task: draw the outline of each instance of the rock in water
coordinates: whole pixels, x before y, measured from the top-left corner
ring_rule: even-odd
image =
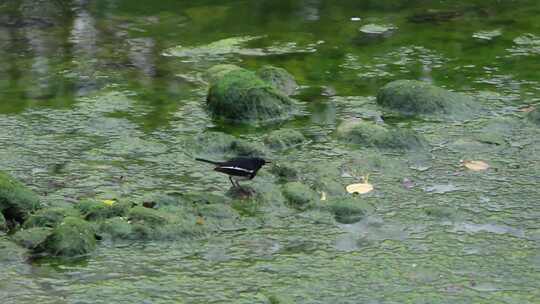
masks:
[[[352,120],[344,122],[338,126],[337,133],[339,139],[343,141],[368,147],[374,147],[382,149],[409,150],[422,149],[425,145],[425,141],[423,137],[411,129],[397,128],[390,128],[384,125],[376,124],[375,123],[361,120]]]
[[[228,72],[225,72],[216,80],[211,85],[207,97],[207,104],[209,109],[215,118],[231,122],[248,123],[262,123],[282,120],[291,117],[296,107],[291,99],[268,83],[259,78],[255,73],[244,69],[232,69]]]
[[[21,223],[28,217],[31,212],[39,208],[39,197],[33,192],[17,181],[6,173],[0,172],[0,211],[7,221],[15,221]]]
[[[96,246],[95,232],[93,227],[89,222],[77,217],[66,217],[61,224],[58,225],[40,246],[39,251],[45,251],[55,256],[72,257],[85,254],[91,252]]]
[[[271,85],[276,89],[288,96],[293,94],[296,90],[298,86],[293,76],[283,68],[276,67],[267,65],[258,70],[257,74],[261,79],[265,81]]]
[[[377,96],[377,103],[382,106],[390,110],[395,111],[405,116],[416,116],[420,115],[437,116],[441,118],[458,119],[464,119],[471,118],[479,108],[471,97],[464,94],[452,92],[435,86],[425,82],[413,80],[399,80],[388,83],[381,88]]]

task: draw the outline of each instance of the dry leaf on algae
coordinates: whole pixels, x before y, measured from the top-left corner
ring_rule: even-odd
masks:
[[[465,160],[467,161],[463,161],[463,165],[470,170],[475,171],[484,171],[488,169],[489,169],[490,165],[485,162],[481,161],[473,161]]]
[[[364,182],[361,183],[351,184],[346,187],[347,192],[353,194],[351,193],[356,193],[363,194],[371,192],[374,188],[372,184],[370,184],[368,180],[369,176],[368,174],[366,177],[363,177]]]

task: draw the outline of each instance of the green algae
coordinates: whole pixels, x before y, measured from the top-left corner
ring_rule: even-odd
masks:
[[[536,47],[538,2],[522,0],[510,2],[468,1],[411,3],[406,1],[274,1],[222,3],[218,5],[167,1],[120,1],[110,6],[99,0],[88,5],[47,3],[47,9],[41,9],[43,1],[24,6],[15,0],[0,4],[0,166],[22,178],[48,202],[85,197],[128,197],[135,201],[149,193],[181,193],[178,199],[155,199],[157,210],[172,215],[183,214],[186,226],[201,230],[202,239],[174,235],[183,231],[171,223],[148,231],[147,239],[137,239],[127,218],[118,217],[92,222],[96,226],[113,220],[117,237],[102,244],[83,264],[48,260],[28,264],[23,260],[27,251],[10,240],[0,241],[0,288],[10,303],[102,302],[159,303],[190,302],[265,303],[286,300],[294,303],[379,302],[533,303],[540,297],[536,202],[539,154],[538,127],[516,109],[537,103],[538,67]],[[207,150],[193,145],[192,137],[212,130],[261,147],[269,128],[229,127],[211,119],[204,109],[205,85],[194,80],[217,62],[238,64],[254,71],[267,64],[280,66],[293,73],[304,87],[334,87],[331,99],[324,90],[317,91],[303,113],[278,128],[300,130],[310,141],[291,149],[263,151],[281,167],[292,168],[293,173],[273,173],[264,168],[254,180],[244,183],[265,197],[263,203],[240,217],[240,223],[230,224],[235,213],[218,204],[237,204],[225,194],[231,185],[225,177],[210,172],[211,168],[192,159]],[[409,120],[381,110],[373,100],[380,87],[395,79],[417,79],[472,96],[489,110],[454,124],[442,117]],[[375,208],[357,223],[336,225],[333,212],[317,208],[301,212],[284,206],[277,182],[299,181],[327,194],[327,204],[344,192],[344,187],[369,173],[375,192],[354,198]],[[397,153],[392,149],[374,149],[337,140],[335,130],[341,120],[355,117],[383,122],[387,128],[410,128],[426,139],[430,153]],[[165,48],[180,44],[192,49],[228,37],[261,36],[238,47],[260,51],[257,56],[235,52],[213,55],[174,57],[158,56]],[[384,39],[358,40],[358,28],[368,24],[393,24],[400,29]],[[20,28],[13,27],[10,13],[20,17],[52,19],[57,25],[43,29],[32,19]],[[492,167],[487,172],[469,172],[460,165],[460,159],[482,159]],[[488,41],[473,38],[474,34],[501,28],[501,35]],[[205,155],[222,161],[238,151],[226,148]],[[458,190],[437,194],[423,191],[437,185],[452,185]],[[110,85],[108,93],[86,96],[104,84]],[[290,53],[318,40],[325,41],[304,52]],[[196,223],[199,210],[207,212],[202,225]],[[151,43],[137,44],[133,41],[142,37]],[[290,52],[272,53],[270,47]],[[413,182],[405,187],[401,182],[406,178]],[[52,170],[61,163],[61,171]]]
[[[41,242],[37,250],[46,252],[54,256],[69,257],[73,257],[78,256],[92,252],[96,246],[95,231],[93,226],[82,219],[75,217],[66,217],[63,222],[53,229],[43,242]]]
[[[287,201],[290,206],[297,209],[301,210],[305,210],[317,204],[319,200],[318,194],[308,186],[299,182],[290,182],[283,185],[283,194]]]
[[[37,195],[10,176],[5,173],[0,171],[0,211],[7,220],[10,220],[20,222],[27,218],[30,213],[39,208],[39,199]]]
[[[63,221],[64,218],[68,216],[79,216],[79,212],[75,209],[71,207],[64,208],[62,207],[49,207],[37,211],[29,216],[27,220],[24,222],[23,227],[27,228],[38,227],[48,227],[52,228],[56,226]]]
[[[290,117],[294,109],[293,102],[285,95],[274,88],[269,84],[259,78],[253,72],[241,69],[237,69],[224,74],[221,78],[213,83],[208,91],[207,102],[210,111],[216,118],[234,122],[264,122],[281,120]]]
[[[75,208],[79,210],[82,216],[87,220],[95,221],[96,220],[101,220],[113,217],[124,216],[127,214],[131,206],[131,204],[127,202],[119,201],[112,201],[111,204],[107,204],[102,201],[91,200],[87,199],[80,202],[76,204]]]
[[[52,228],[46,227],[32,227],[34,228],[25,229],[17,231],[12,237],[13,241],[23,247],[32,250],[37,249],[47,238],[52,232]]]

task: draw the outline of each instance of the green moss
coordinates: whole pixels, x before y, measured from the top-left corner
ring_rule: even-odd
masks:
[[[144,224],[150,226],[157,226],[164,225],[170,222],[167,214],[160,211],[144,207],[136,206],[131,209],[128,214],[128,219],[134,223]]]
[[[319,202],[319,196],[316,192],[306,185],[299,182],[289,182],[282,187],[283,194],[290,206],[297,209],[301,210],[305,210],[309,208],[315,204]]]
[[[294,93],[298,86],[293,76],[289,72],[282,68],[267,65],[263,67],[257,71],[257,75],[263,80],[268,83],[273,87],[286,95],[291,95]]]
[[[39,208],[39,197],[33,192],[7,174],[0,171],[0,211],[4,216],[6,220],[11,221],[23,222],[29,215],[32,212]]]
[[[281,150],[293,147],[302,144],[306,139],[301,132],[295,130],[287,129],[281,129],[283,130],[278,130],[270,133],[269,135],[265,137],[264,141],[266,145],[273,149],[277,150]]]
[[[279,182],[296,181],[298,178],[298,172],[294,167],[277,164],[272,164],[269,170],[270,172],[278,178]]]
[[[245,216],[252,217],[257,216],[262,214],[261,208],[262,204],[263,203],[259,200],[255,198],[252,198],[248,199],[238,199],[233,201],[231,205],[233,209],[237,211],[241,216]]]
[[[254,144],[235,137],[231,135],[219,132],[207,132],[195,138],[194,147],[201,155],[208,155],[211,157],[215,155],[222,158],[224,155],[231,156],[264,156],[265,153],[263,147]]]
[[[538,108],[535,109],[529,113],[528,112],[527,118],[532,122],[538,125],[540,125],[540,109]]]
[[[7,231],[7,222],[4,217],[2,213],[0,213],[0,231]]]
[[[26,258],[27,254],[27,250],[19,246],[14,242],[13,242],[4,236],[0,236],[0,264],[7,262],[24,262]]]
[[[478,108],[470,97],[466,95],[449,91],[432,85],[425,82],[413,80],[399,80],[388,83],[380,89],[376,99],[378,104],[406,116],[442,114],[450,118],[470,118]]]
[[[365,215],[367,211],[366,205],[359,201],[353,198],[341,198],[330,201],[327,205],[330,211],[334,214],[335,220],[340,223],[349,224],[357,222],[361,220]]]
[[[61,223],[65,217],[70,216],[79,217],[79,212],[73,208],[69,207],[68,208],[56,207],[47,208],[41,209],[30,215],[23,225],[25,228],[38,227],[54,227]]]
[[[210,83],[214,83],[228,73],[235,70],[241,70],[242,68],[238,66],[230,64],[220,64],[212,67],[206,71],[206,75],[209,80]]]
[[[96,245],[95,232],[93,226],[89,223],[82,219],[77,217],[66,217],[62,223],[58,225],[40,246],[39,250],[47,252],[55,256],[71,257],[86,254],[94,250]]]
[[[122,216],[126,215],[130,207],[129,203],[119,201],[115,201],[111,206],[100,201],[90,200],[83,200],[76,205],[76,207],[81,213],[85,219],[94,221],[118,216]]]
[[[207,98],[207,105],[214,116],[224,120],[236,122],[262,122],[280,120],[288,117],[292,114],[293,106],[293,102],[286,96],[278,91],[269,84],[258,78],[255,73],[242,69],[238,69],[227,73],[213,83],[209,90]]]
[[[391,129],[385,126],[365,121],[357,121],[353,123],[349,122],[344,122],[338,129],[337,134],[340,139],[348,142],[369,147],[375,147],[385,149],[393,149],[404,150],[421,148],[426,144],[423,138],[412,130],[408,129]]]
[[[52,228],[46,227],[32,227],[34,228],[25,229],[17,231],[12,237],[13,241],[14,241],[21,246],[30,249],[34,249],[40,246],[47,238],[52,232]]]
[[[99,235],[108,237],[112,239],[129,239],[133,237],[133,226],[128,222],[126,218],[120,217],[114,217],[105,220],[99,224]]]

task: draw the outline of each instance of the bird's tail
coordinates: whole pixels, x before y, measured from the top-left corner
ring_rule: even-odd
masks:
[[[219,162],[213,161],[200,158],[195,158],[196,161],[204,162],[216,165],[218,165],[221,163]]]

